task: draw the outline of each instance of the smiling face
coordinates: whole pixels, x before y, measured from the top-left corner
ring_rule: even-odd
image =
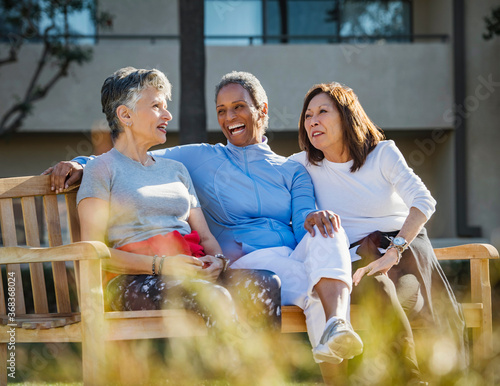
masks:
[[[129,110],[130,118],[130,128],[133,132],[135,140],[149,145],[149,147],[160,144],[165,143],[168,123],[172,118],[170,113],[167,109],[167,101],[164,93],[151,86],[141,92],[141,97],[137,102],[134,110]]]
[[[230,143],[238,147],[242,147],[262,142],[264,119],[266,112],[267,106],[263,107],[262,111],[258,111],[248,91],[239,84],[232,83],[225,86],[218,92],[216,103],[218,122],[224,134]]]
[[[345,147],[343,133],[341,116],[338,110],[330,96],[322,92],[311,99],[304,116],[304,126],[311,144],[317,149],[322,151],[327,159],[331,161],[338,162],[340,156],[344,154]]]

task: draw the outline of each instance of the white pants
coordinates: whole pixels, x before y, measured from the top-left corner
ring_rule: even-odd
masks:
[[[309,338],[312,346],[316,347],[325,328],[326,318],[323,307],[314,287],[322,278],[327,278],[339,280],[345,283],[350,292],[352,288],[351,267],[351,259],[349,251],[349,244],[346,234],[342,228],[331,237],[324,238],[315,227],[316,236],[312,238],[308,232],[294,250],[287,247],[266,248],[252,252],[242,257],[232,264],[230,268],[241,269],[265,269],[275,272],[281,280],[281,289],[282,305],[296,305],[304,310]]]

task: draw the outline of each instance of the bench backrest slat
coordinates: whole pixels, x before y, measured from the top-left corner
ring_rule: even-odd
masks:
[[[48,195],[43,197],[47,229],[49,245],[51,247],[62,245],[62,237],[57,196],[53,195]],[[58,312],[63,313],[67,313],[71,312],[71,308],[67,275],[65,262],[54,262],[52,265],[57,308]]]
[[[76,208],[76,192],[65,192],[66,201],[58,200],[58,196],[50,190],[50,176],[30,176],[0,179],[0,213],[2,236],[1,247],[20,246],[41,247],[50,246],[58,246],[69,241],[64,238],[62,232],[65,219],[60,217],[64,210],[68,210],[68,223],[70,230],[70,239],[77,242],[79,230]],[[69,263],[61,262],[50,263],[33,263],[28,265],[12,264],[7,265],[7,272],[13,271],[16,278],[16,316],[28,313],[45,314],[52,312],[62,313],[66,314],[78,310],[78,304],[72,305],[73,298],[69,296],[73,279]],[[5,281],[5,276],[0,276],[0,314],[4,316],[8,312],[5,295],[8,285]],[[25,269],[29,267],[30,280],[23,285],[22,271],[28,281]],[[46,270],[52,268],[52,274]],[[54,301],[56,308],[51,306]],[[23,227],[25,232],[20,233]],[[22,223],[20,216],[22,210]]]
[[[81,241],[80,232],[80,227],[77,209],[77,205],[76,201],[77,197],[77,191],[65,193],[66,207],[67,205],[68,224],[71,243]],[[80,303],[80,269],[79,262],[75,260],[74,265],[74,270],[76,279],[76,283],[79,305]]]
[[[10,197],[4,199],[0,199],[0,223],[2,231],[3,246],[17,246],[17,239],[13,206],[13,201]],[[26,314],[26,309],[24,299],[24,292],[22,282],[21,268],[20,264],[7,264],[7,287],[9,284],[9,276],[15,279],[15,292],[16,300],[15,305],[16,315],[22,315]],[[5,310],[4,293],[4,287],[2,286],[0,295],[3,303],[3,307]]]
[[[41,263],[31,263],[30,267],[31,283],[35,313],[49,313],[45,278],[43,264]],[[26,245],[33,247],[40,247],[40,235],[37,218],[36,206],[34,197],[24,197],[21,199],[26,240]]]
[[[68,220],[70,235],[71,242],[76,242],[81,241],[80,232],[80,228],[76,202],[77,192],[70,192],[65,194],[66,203],[68,210],[67,215],[68,213]]]
[[[11,198],[33,196],[41,196],[50,194],[55,195],[55,193],[50,190],[50,176],[29,176],[27,177],[22,177],[4,178],[0,180],[0,198]]]

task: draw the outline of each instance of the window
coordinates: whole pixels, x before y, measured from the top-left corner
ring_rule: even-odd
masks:
[[[205,0],[205,34],[211,38],[206,39],[206,44],[211,45],[237,45],[258,44],[263,43],[261,38],[254,39],[255,35],[261,37],[263,28],[262,7],[262,0],[217,1],[211,0]]]
[[[383,38],[389,41],[411,41],[411,0],[252,0],[226,1],[205,0],[205,28],[208,44],[226,44],[321,43],[334,43],[378,40]]]

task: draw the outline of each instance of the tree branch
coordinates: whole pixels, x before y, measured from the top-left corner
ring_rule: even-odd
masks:
[[[9,51],[9,55],[8,57],[4,59],[0,59],[0,66],[10,63],[15,62],[17,62],[17,51],[12,45]]]
[[[46,61],[44,61],[42,65],[42,60],[39,61],[38,75],[33,77],[29,92],[27,92],[23,101],[17,103],[6,112],[0,124],[0,136],[17,131],[21,126],[23,121],[31,110],[31,105],[36,101],[42,99],[60,78],[67,76],[67,71],[70,65],[70,60],[65,60],[59,67],[58,71],[44,86],[35,88],[37,80]],[[17,115],[12,122],[9,122],[16,113]]]
[[[18,54],[24,42],[24,38],[36,37],[42,41],[43,49],[40,55],[35,69],[23,96],[10,107],[0,118],[0,136],[15,132],[22,126],[23,122],[30,113],[35,102],[45,97],[61,78],[68,76],[68,71],[72,63],[83,64],[91,59],[92,50],[79,47],[74,47],[70,44],[69,33],[69,14],[78,11],[82,8],[95,3],[87,0],[63,0],[61,1],[52,1],[49,8],[42,7],[39,3],[37,7],[30,3],[28,8],[23,2],[9,2],[1,4],[16,15],[11,22],[16,30],[23,31],[24,21],[30,23],[31,30],[27,32],[30,36],[22,36],[15,34],[9,34],[10,46],[8,55],[0,60],[0,66],[18,61]],[[64,15],[64,40],[50,35],[52,30],[57,30],[56,20],[62,11]],[[50,25],[42,31],[38,30],[38,25],[31,22],[40,20],[40,14],[50,20]],[[108,14],[94,14],[97,24],[107,22],[110,26],[112,17]],[[44,85],[39,84],[42,75],[48,72],[52,75]],[[56,69],[48,68],[48,63],[54,63]]]
[[[17,54],[22,44],[22,40],[20,39],[16,42],[14,41],[13,36],[15,34],[9,34],[10,46],[9,52],[9,56],[7,58],[3,59],[0,60],[0,66],[10,63],[15,62],[17,62],[18,58]],[[18,36],[15,37],[19,38]]]

